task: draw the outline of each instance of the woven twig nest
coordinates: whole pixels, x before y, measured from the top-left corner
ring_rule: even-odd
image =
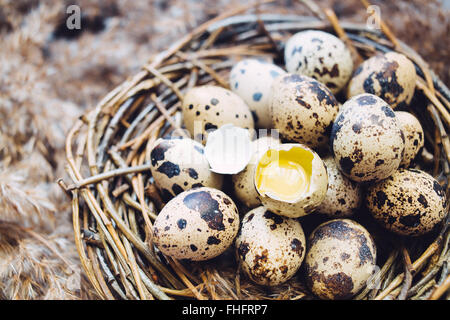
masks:
[[[284,284],[270,288],[256,285],[240,273],[232,248],[217,258],[204,262],[176,261],[159,253],[152,245],[152,224],[163,204],[150,176],[150,147],[155,140],[182,125],[180,102],[187,88],[210,83],[228,88],[228,73],[235,62],[243,57],[261,56],[271,58],[281,65],[283,44],[293,34],[304,29],[318,29],[337,34],[353,50],[354,58],[364,59],[378,52],[395,51],[403,53],[415,63],[418,76],[415,95],[408,111],[412,112],[421,120],[426,140],[420,168],[432,174],[444,187],[448,196],[450,146],[446,131],[450,124],[450,92],[428,68],[426,63],[409,47],[395,38],[382,23],[383,31],[369,30],[365,26],[352,23],[338,22],[331,10],[315,13],[323,18],[263,13],[261,7],[256,15],[249,7],[228,12],[202,25],[164,51],[153,57],[139,73],[124,82],[104,97],[96,107],[77,121],[67,137],[66,149],[68,165],[67,170],[74,184],[67,187],[60,181],[72,198],[73,220],[76,244],[84,271],[102,299],[162,299],[179,298],[216,299],[308,299],[314,297],[304,284],[301,268],[296,276]],[[378,229],[363,213],[357,219],[375,233],[383,232],[381,237],[376,237],[380,270],[377,285],[364,288],[355,298],[364,299],[408,298],[412,299],[437,298],[447,291],[449,281],[447,267],[449,257],[447,221],[437,231],[424,237],[403,239]],[[306,233],[324,219],[310,214],[301,221]]]

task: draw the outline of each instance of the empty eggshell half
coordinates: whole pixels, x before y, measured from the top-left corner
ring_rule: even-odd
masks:
[[[209,134],[205,147],[205,155],[213,172],[224,174],[235,174],[243,170],[249,162],[252,156],[252,142],[250,138],[250,131],[242,128],[236,127],[231,124],[226,124]]]
[[[302,144],[281,144],[271,148],[262,154],[257,161],[255,172],[255,186],[262,204],[269,210],[277,214],[294,218],[306,215],[314,211],[324,199],[327,191],[328,183],[328,179],[326,169],[323,162],[316,152]]]

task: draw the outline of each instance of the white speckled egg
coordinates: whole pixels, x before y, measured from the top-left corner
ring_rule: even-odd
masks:
[[[236,245],[237,255],[241,263],[242,269],[252,281],[262,285],[271,286],[277,285],[288,280],[295,274],[302,264],[305,254],[306,244],[303,230],[299,222],[294,219],[279,216],[267,210],[263,207],[259,207],[250,211],[242,218],[242,225],[236,240]]]
[[[413,169],[399,169],[389,178],[369,187],[366,197],[367,206],[372,215],[387,229],[401,235],[418,236],[429,232],[447,216],[448,212],[445,193],[440,184],[432,176],[425,172]]]
[[[317,211],[335,218],[346,217],[353,215],[356,210],[360,207],[362,199],[362,194],[360,186],[347,178],[341,173],[332,157],[328,157],[322,160],[326,166],[328,177],[328,187],[326,196],[317,209]]]
[[[404,148],[404,136],[394,112],[381,98],[371,94],[361,94],[346,101],[333,124],[330,140],[335,161],[342,173],[353,181],[359,182],[378,181],[387,178],[397,170],[401,161]]]
[[[273,81],[270,108],[271,108],[272,120],[274,128],[279,130],[281,138],[289,141],[305,144],[312,148],[323,146],[327,144],[330,129],[335,117],[338,112],[339,105],[333,94],[321,83],[309,77],[292,74],[287,74],[277,78]]]
[[[394,52],[388,52],[384,54],[378,54],[363,62],[355,71],[352,78],[349,83],[347,92],[347,96],[350,97],[363,93],[370,93],[378,96],[388,103],[393,109],[399,106],[405,106],[409,104],[414,94],[415,85],[417,77],[414,65],[407,57],[402,54]]]
[[[233,243],[239,228],[239,217],[238,210],[231,198],[221,191],[216,189],[204,187],[182,192],[166,204],[155,220],[153,228],[153,242],[161,252],[176,259],[187,259],[195,261],[208,260],[221,254]]]
[[[408,112],[402,111],[396,111],[395,113],[397,118],[399,122],[405,138],[405,147],[403,156],[401,164],[401,167],[409,167],[420,151],[424,144],[424,133],[421,125],[418,119],[412,114]]]
[[[376,265],[376,246],[371,236],[365,228],[359,224],[349,219],[336,219],[324,223],[320,225],[313,231],[308,240],[308,247],[305,259],[306,282],[308,286],[315,295],[322,299],[349,299],[357,293],[365,286],[368,279],[374,274]]]
[[[260,205],[261,203],[258,197],[254,182],[254,178],[257,158],[260,154],[270,148],[270,147],[280,143],[279,139],[268,136],[257,139],[252,142],[253,154],[252,158],[249,163],[244,170],[232,176],[232,180],[236,197],[244,204],[249,208],[253,208]]]
[[[312,149],[300,144],[279,144],[271,148],[258,157],[255,172],[255,186],[259,196],[258,197],[264,207],[277,214],[293,218],[301,217],[313,212],[325,198],[327,190],[328,180],[326,169],[320,157]]]
[[[343,41],[331,34],[322,31],[312,30],[307,30],[295,34],[286,43],[284,55],[285,56],[286,68],[289,73],[295,73],[312,77],[324,84],[334,93],[339,92],[346,84],[352,75],[353,67],[353,61],[350,52]]]
[[[233,92],[218,86],[206,85],[189,89],[183,98],[182,109],[185,126],[195,140],[199,141],[202,139],[206,143],[207,131],[216,129],[225,124],[230,123],[238,127],[249,129],[254,129],[254,122],[249,108],[246,104],[243,99]]]
[[[156,185],[160,191],[162,196],[165,201],[169,200],[174,196],[186,190],[203,186],[221,189],[223,181],[223,176],[210,171],[210,166],[204,154],[204,149],[203,145],[191,139],[158,139],[154,144],[150,154],[151,162],[151,172]]]
[[[254,119],[256,127],[265,128],[271,128],[271,119],[269,107],[269,97],[271,85],[274,79],[279,76],[286,73],[283,69],[271,63],[255,59],[244,59],[236,64],[232,69],[230,73],[230,89],[237,94],[246,102],[250,109]]]

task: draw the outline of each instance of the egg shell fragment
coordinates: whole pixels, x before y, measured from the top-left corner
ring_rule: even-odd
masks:
[[[369,187],[367,191],[366,199],[367,207],[376,220],[387,229],[397,234],[409,236],[419,236],[428,233],[437,225],[444,220],[448,213],[445,192],[437,180],[427,173],[423,171],[412,169],[399,169],[389,178]]]
[[[293,218],[297,218],[314,212],[324,199],[326,195],[328,184],[328,179],[326,169],[322,160],[316,152],[304,145],[298,144],[279,144],[271,148],[259,157],[255,171],[255,184],[259,199],[264,207],[273,212],[280,215]],[[289,151],[297,148],[302,150],[303,156],[298,158],[299,162],[310,172],[308,189],[292,201],[287,201],[278,197],[272,192],[262,192],[258,184],[258,167],[268,152],[278,152]],[[279,180],[281,185],[283,180]]]
[[[240,96],[246,103],[249,107],[253,116],[255,122],[255,126],[261,128],[271,128],[271,119],[269,107],[269,98],[271,85],[274,79],[279,76],[286,73],[283,69],[271,63],[265,61],[254,59],[244,59],[237,63],[232,69],[230,73],[230,86],[231,90]]]
[[[174,196],[184,191],[199,187],[210,187],[220,189],[223,183],[223,176],[210,171],[210,166],[204,154],[204,149],[203,145],[191,139],[185,138],[183,139],[158,139],[154,144],[150,154],[151,164],[151,172],[156,185],[161,193],[163,200],[168,201]]]
[[[252,142],[253,155],[249,163],[244,170],[232,176],[232,180],[236,197],[240,201],[250,208],[253,208],[262,204],[258,197],[254,182],[254,177],[257,159],[259,154],[263,153],[272,146],[280,143],[279,139],[268,136],[257,139]]]
[[[166,204],[155,220],[153,228],[153,242],[161,252],[176,259],[187,259],[195,261],[199,261],[211,259],[221,254],[233,243],[239,228],[239,213],[232,199],[220,190],[204,187],[182,192]]]
[[[343,41],[332,34],[316,30],[308,30],[299,32],[294,35],[287,41],[284,52],[286,64],[286,68],[289,73],[294,73],[311,77],[319,81],[324,84],[335,94],[341,90],[346,85],[352,74],[353,70],[353,61],[350,52]]]
[[[249,108],[246,104],[243,99],[231,91],[218,86],[206,85],[189,89],[184,97],[182,105],[182,110],[185,126],[195,140],[206,142],[207,134],[208,131],[218,129],[223,125],[229,123],[241,128],[254,129],[254,122]]]
[[[317,211],[335,218],[339,218],[352,216],[360,206],[362,201],[362,193],[360,185],[348,179],[341,173],[332,157],[328,157],[322,160],[326,166],[328,177],[328,187],[325,199],[322,202],[317,209]]]
[[[248,212],[242,219],[242,225],[236,240],[236,247],[237,255],[241,262],[242,269],[252,281],[261,285],[272,286],[280,284],[290,279],[299,269],[304,259],[306,246],[305,238],[303,230],[299,222],[294,219],[279,216],[267,210],[263,207],[259,207]]]
[[[350,219],[335,219],[324,223],[320,225],[313,231],[308,240],[308,247],[305,259],[306,282],[308,286],[315,295],[322,299],[330,299],[334,300],[345,299],[349,299],[357,293],[365,286],[367,281],[375,271],[376,263],[376,246],[370,234],[364,227]]]
[[[402,54],[394,52],[389,52],[382,54],[378,54],[364,61],[355,71],[348,85],[347,96],[350,97],[363,93],[369,93],[378,96],[388,103],[393,109],[409,105],[414,94],[416,81],[417,77],[414,65],[407,57]]]
[[[410,166],[424,145],[424,134],[423,129],[418,119],[412,114],[408,112],[402,111],[396,111],[395,113],[405,138],[405,147],[402,160],[400,166],[406,168]]]
[[[373,182],[387,178],[398,168],[402,159],[404,147],[404,136],[395,114],[388,104],[378,97],[371,94],[361,94],[350,99],[345,102],[335,120],[331,132],[330,141],[335,161],[342,173],[347,177],[356,182]]]
[[[327,144],[332,124],[338,111],[339,105],[333,94],[321,83],[309,77],[292,74],[287,74],[277,78],[273,81],[270,108],[272,117],[273,127],[279,130],[281,138],[290,142],[296,142],[304,144],[312,148],[318,148]]]

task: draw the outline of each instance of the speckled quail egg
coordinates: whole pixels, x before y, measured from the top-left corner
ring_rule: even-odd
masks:
[[[321,299],[349,299],[357,293],[366,285],[367,280],[374,274],[376,265],[376,246],[371,236],[365,228],[359,224],[349,219],[335,219],[324,223],[320,225],[313,231],[308,240],[308,247],[305,259],[306,282],[313,293]]]
[[[269,107],[269,100],[270,88],[273,81],[278,76],[286,73],[283,69],[271,63],[255,59],[244,59],[236,64],[231,70],[230,75],[230,89],[237,94],[246,102],[250,109],[254,119],[256,127],[265,128],[271,128],[271,119]]]
[[[335,218],[351,216],[360,206],[362,201],[362,194],[360,185],[346,178],[339,170],[333,158],[332,157],[328,157],[322,160],[326,166],[328,177],[328,187],[325,199],[322,202],[317,209],[317,211]]]
[[[252,142],[253,152],[253,156],[249,163],[244,170],[232,176],[232,180],[236,197],[240,201],[248,207],[253,208],[260,205],[261,203],[258,197],[258,194],[255,187],[254,180],[256,162],[259,155],[264,152],[272,146],[280,143],[279,139],[269,136],[265,136],[267,137],[262,137]]]
[[[424,144],[424,133],[421,125],[418,119],[412,114],[408,112],[402,111],[396,111],[395,113],[397,118],[399,122],[405,138],[405,147],[400,167],[409,167],[420,151]]]
[[[271,101],[270,105],[273,125],[275,129],[278,129],[282,138],[288,141],[305,144],[312,148],[326,145],[328,141],[329,131],[336,115],[338,112],[338,103],[333,94],[321,83],[309,77],[292,74],[288,74],[277,78],[273,81],[271,92]]]
[[[304,233],[301,225],[297,220],[277,215],[267,210],[263,207],[259,207],[248,212],[242,219],[242,225],[236,240],[236,245],[237,255],[241,263],[242,269],[252,281],[262,285],[272,286],[280,284],[288,280],[297,272],[303,261],[305,254],[306,245]]]
[[[328,179],[326,169],[320,157],[312,149],[300,144],[280,144],[272,147],[261,155],[257,161],[255,171],[255,186],[260,200],[264,207],[277,214],[289,217],[296,218],[309,214],[315,210],[325,198],[327,190]]]
[[[239,213],[232,199],[223,192],[212,188],[203,187],[182,192],[166,204],[161,211],[154,222],[153,231],[153,242],[162,253],[177,259],[187,259],[195,261],[208,260],[221,254],[232,244],[238,232],[239,226]]]
[[[352,180],[358,182],[378,181],[389,177],[400,165],[404,148],[404,136],[395,114],[388,104],[378,97],[371,94],[361,94],[346,101],[336,118],[332,127],[330,139],[332,150],[336,163],[343,174]]]
[[[322,31],[314,30],[307,30],[295,34],[286,43],[284,55],[285,56],[286,68],[289,73],[295,73],[312,77],[323,83],[334,93],[339,92],[346,84],[352,75],[353,67],[353,61],[350,52],[343,41],[331,34]]]
[[[203,186],[221,189],[223,181],[223,176],[210,171],[210,166],[204,154],[204,149],[203,145],[191,139],[185,139],[159,139],[155,142],[150,154],[151,162],[151,172],[156,185],[159,189],[164,200],[169,200],[174,196],[186,190]]]
[[[414,94],[416,79],[416,71],[413,63],[405,56],[399,53],[393,52],[388,52],[384,54],[378,54],[363,62],[355,71],[352,78],[349,83],[347,92],[347,96],[350,97],[363,93],[370,93],[378,96],[387,102],[393,108],[400,106],[404,106],[409,104]]]
[[[366,199],[367,206],[372,215],[387,229],[401,235],[417,236],[422,235],[430,231],[437,225],[447,216],[448,210],[444,191],[440,184],[432,176],[425,172],[413,169],[399,169],[389,178],[369,187],[367,192]]]
[[[246,104],[243,99],[233,92],[218,86],[206,85],[189,89],[183,98],[182,109],[185,126],[195,140],[199,141],[201,140],[206,141],[207,134],[209,130],[213,130],[218,128],[225,124],[230,123],[238,127],[249,129],[254,129],[254,122],[249,108]]]

